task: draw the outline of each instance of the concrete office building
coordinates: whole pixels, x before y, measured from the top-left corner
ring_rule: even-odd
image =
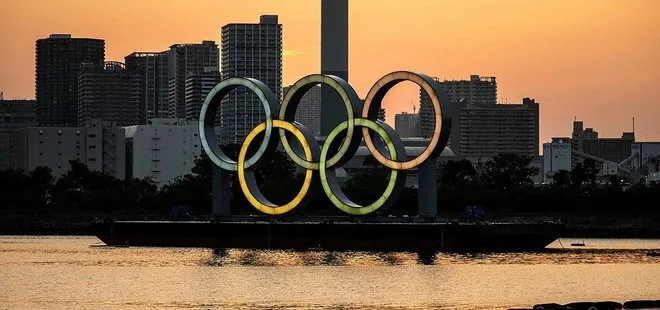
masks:
[[[635,141],[635,137],[634,132],[623,132],[621,138],[600,138],[597,131],[592,128],[584,128],[583,121],[574,121],[573,126],[572,142],[574,151],[579,153],[591,155],[605,160],[617,163],[621,162],[629,157],[632,153],[632,146]],[[573,162],[574,164],[581,161],[581,157],[575,156]]]
[[[554,174],[562,170],[568,171],[568,172],[572,171],[572,147],[570,138],[553,138],[551,143],[543,143],[543,163],[542,176],[544,184],[552,182]]]
[[[168,75],[169,51],[162,52],[135,52],[125,57],[126,70],[138,72],[141,78],[140,93],[141,102],[140,107],[140,120],[139,124],[146,124],[148,119],[157,118],[168,118],[168,100],[169,92],[168,87],[169,79]]]
[[[334,75],[348,81],[348,0],[321,0],[321,73]],[[321,125],[321,136],[327,136],[334,127],[338,124],[346,119],[346,113],[341,102],[339,95],[330,87],[322,86]]]
[[[408,137],[418,137],[419,128],[418,127],[419,115],[415,113],[416,114],[412,114],[404,112],[395,115],[395,130],[401,138]]]
[[[35,100],[4,100],[0,97],[0,169],[11,167],[11,158],[10,154],[11,146],[11,135],[14,130],[31,126],[36,126],[37,124],[35,109]]]
[[[278,23],[278,15],[262,15],[259,23],[236,23],[228,24],[222,27],[222,78],[239,77],[250,77],[261,81],[269,87],[275,94],[279,102],[281,98],[282,80],[282,25]],[[258,124],[265,120],[265,115],[261,102],[252,92],[240,88],[231,92],[222,103],[219,109],[222,143],[229,144],[235,143],[240,145],[246,135]]]
[[[478,75],[471,75],[469,80],[447,80],[441,81],[437,80],[447,96],[448,100],[448,113],[452,114],[453,118],[459,117],[457,108],[464,105],[483,106],[491,106],[497,104],[497,85],[495,77],[481,77]],[[434,111],[430,98],[423,89],[420,89],[420,135],[424,137],[431,137],[434,126]],[[452,127],[452,133],[460,129],[455,121]]]
[[[12,160],[15,167],[30,171],[39,166],[45,166],[51,168],[54,176],[58,178],[65,174],[70,168],[69,160],[77,160],[86,165],[90,170],[105,172],[116,178],[123,179],[125,168],[124,130],[109,123],[96,120],[87,127],[31,127],[19,129],[13,131]]]
[[[201,155],[201,149],[197,122],[189,122],[173,119],[153,119],[149,125],[125,126],[126,169],[125,174],[127,178],[141,178],[150,177],[159,187],[173,180],[178,176],[190,173],[196,159]]]
[[[70,34],[52,34],[48,38],[36,40],[36,110],[39,126],[77,126],[78,122],[78,75],[83,62],[100,67],[104,64],[105,41],[97,39],[72,38]]]
[[[92,65],[84,64],[78,78],[78,126],[87,128],[96,118],[111,122],[118,126],[138,125],[141,121],[140,113],[141,109],[141,78],[138,72],[126,70],[124,64],[119,62],[106,62],[102,68]]]
[[[321,86],[315,86],[308,90],[301,99],[296,111],[295,120],[302,124],[316,136],[320,136],[321,116]],[[287,93],[290,87],[283,87],[283,96]]]
[[[187,76],[185,86],[185,116],[186,120],[193,121],[199,119],[201,107],[208,93],[221,81],[221,77],[219,71],[209,71],[211,72],[206,72],[189,75]]]
[[[168,63],[169,94],[168,97],[168,114],[170,118],[185,118],[185,83],[187,76],[212,71],[219,71],[219,54],[218,45],[213,41],[204,41],[200,44],[177,44],[170,47]]]

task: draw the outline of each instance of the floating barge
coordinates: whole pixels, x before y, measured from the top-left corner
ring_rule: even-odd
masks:
[[[448,251],[471,252],[533,251],[542,250],[559,237],[565,229],[565,224],[553,222],[523,223],[501,222],[425,222],[380,221],[362,222],[340,219],[321,219],[302,221],[265,220],[261,218],[234,218],[229,220],[215,221],[124,221],[106,220],[92,224],[92,232],[107,245],[167,247],[189,247],[298,250],[320,249],[334,251],[385,251],[422,252]]]

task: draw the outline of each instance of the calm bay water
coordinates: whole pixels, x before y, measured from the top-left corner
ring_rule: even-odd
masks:
[[[660,249],[660,240],[563,239],[552,244],[552,248],[570,247],[571,242],[584,241],[587,249],[613,249],[602,251],[573,250],[542,253],[474,254],[468,255],[438,253],[430,264],[420,264],[415,253],[349,253],[229,250],[224,256],[214,255],[209,249],[139,248],[119,248],[103,246],[96,237],[0,236],[0,308],[21,309],[69,308],[78,309],[123,308],[143,309],[148,308],[304,309],[309,308],[342,309],[498,309],[530,306],[537,303],[612,300],[621,302],[633,299],[660,299],[660,257],[647,256],[648,249]]]

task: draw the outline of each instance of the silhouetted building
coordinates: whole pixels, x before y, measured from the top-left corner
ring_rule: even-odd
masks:
[[[45,166],[51,168],[54,176],[58,178],[65,174],[70,168],[69,160],[76,160],[86,165],[90,170],[104,172],[109,174],[118,179],[124,179],[125,150],[124,145],[124,130],[109,123],[96,120],[87,127],[31,127],[18,129],[13,132],[12,161],[15,167],[30,171],[39,166]]]
[[[302,124],[316,136],[320,136],[321,116],[321,86],[315,86],[308,90],[301,99],[296,111],[295,120]],[[284,96],[288,91],[290,87],[284,87],[282,92]]]
[[[31,126],[35,126],[37,122],[35,110],[36,101],[34,100],[17,99],[11,100],[6,100],[0,99],[0,128],[13,129],[21,128]]]
[[[321,73],[326,74],[334,75],[348,81],[348,0],[321,0]],[[326,86],[322,86],[321,125],[321,136],[327,136],[334,127],[346,119],[346,114],[340,96],[331,88]]]
[[[185,109],[186,113],[185,116],[186,120],[197,120],[199,119],[201,107],[208,93],[220,82],[221,78],[219,71],[209,71],[211,72],[206,72],[189,75],[187,76],[185,86]]]
[[[78,88],[78,120],[80,128],[90,126],[93,120],[98,119],[112,122],[118,126],[141,124],[140,112],[141,104],[141,78],[138,72],[126,70],[123,63],[115,62],[105,62],[104,67],[90,66],[84,65],[79,75]]]
[[[142,178],[149,177],[159,186],[165,185],[178,176],[190,173],[195,161],[201,154],[201,150],[197,122],[189,122],[173,119],[153,119],[149,125],[141,125],[125,127],[126,133],[125,145],[126,155],[125,174],[127,178]]]
[[[261,15],[259,24],[236,23],[228,24],[222,27],[222,78],[239,77],[247,77],[254,78],[263,82],[274,92],[278,101],[280,101],[282,85],[282,25],[278,23],[278,15]],[[219,110],[220,114],[220,119],[222,143],[242,143],[246,135],[258,124],[265,120],[264,110],[258,97],[248,90],[239,88],[231,93],[223,102]]]
[[[12,131],[18,129],[37,125],[35,110],[35,100],[4,100],[0,99],[0,169],[11,167],[11,139]]]
[[[457,104],[451,133],[451,148],[459,156],[469,158],[489,158],[502,153],[512,153],[520,155],[537,156],[539,148],[539,105],[534,99],[523,98],[523,104],[499,104],[489,105]]]
[[[592,128],[584,128],[583,121],[574,121],[573,126],[572,143],[573,151],[579,152],[617,163],[619,163],[628,158],[632,153],[632,146],[635,141],[635,137],[633,132],[624,132],[620,138],[600,138],[597,131]],[[574,164],[580,161],[581,157],[573,157]]]
[[[83,63],[101,67],[104,61],[104,41],[97,39],[73,38],[68,34],[53,34],[48,38],[36,40],[36,111],[38,122],[41,126],[77,126],[78,122],[78,75]]]
[[[419,118],[418,114],[412,114],[404,112],[395,115],[395,130],[401,138],[408,137],[418,137],[418,124]]]
[[[495,77],[481,77],[478,75],[471,75],[469,80],[448,80],[440,81],[436,79],[447,96],[448,102],[448,113],[451,113],[453,118],[458,117],[456,107],[469,104],[475,106],[495,105],[497,102],[497,85]],[[420,89],[420,135],[424,137],[431,137],[433,133],[434,123],[434,111],[430,98],[423,89]],[[456,122],[451,130],[458,130]],[[455,153],[458,150],[454,149]]]
[[[168,111],[169,118],[185,118],[185,83],[187,76],[202,73],[208,71],[219,71],[219,52],[217,44],[213,41],[204,41],[200,44],[180,44],[172,45],[169,52],[168,69],[169,82]]]
[[[168,118],[169,90],[169,79],[168,75],[169,51],[162,52],[135,52],[125,57],[126,70],[134,71],[139,73],[141,77],[140,94],[141,99],[140,110],[140,124],[146,124],[148,119],[157,118]]]

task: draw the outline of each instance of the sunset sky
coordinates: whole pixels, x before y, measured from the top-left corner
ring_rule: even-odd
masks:
[[[472,74],[497,77],[499,98],[501,102],[520,103],[523,97],[534,98],[541,103],[541,141],[546,142],[553,136],[570,136],[574,117],[585,121],[586,126],[595,128],[601,136],[614,137],[632,129],[632,116],[636,119],[637,140],[660,141],[660,1],[654,0],[565,0],[413,0],[401,1],[351,0],[349,10],[349,81],[362,97],[379,77],[393,70],[414,70],[444,79],[466,79]],[[219,45],[221,25],[234,22],[257,22],[261,14],[277,14],[283,26],[284,59],[283,64],[284,86],[307,74],[320,72],[320,0],[188,0],[0,0],[0,88],[7,98],[34,98],[34,42],[53,33],[71,33],[73,37],[103,38],[106,43],[106,60],[119,60],[134,51],[164,51],[172,44],[215,40]],[[413,110],[409,101],[418,102],[417,90],[409,85],[400,87],[387,98],[386,108],[389,123],[395,113]]]

